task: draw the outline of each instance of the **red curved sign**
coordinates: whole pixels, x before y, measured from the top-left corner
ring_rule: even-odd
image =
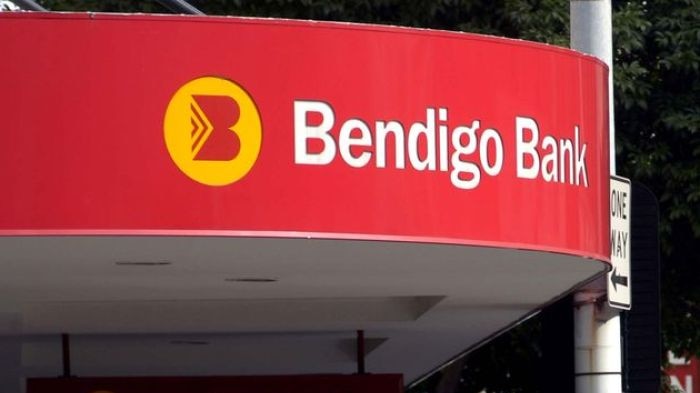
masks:
[[[0,151],[0,234],[191,234],[285,236],[413,240],[557,251],[609,261],[607,68],[599,61],[575,52],[539,44],[460,33],[348,24],[238,18],[29,13],[0,15],[4,62],[0,62],[2,125]]]

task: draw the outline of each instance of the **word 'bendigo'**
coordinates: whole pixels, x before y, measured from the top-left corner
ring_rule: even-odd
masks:
[[[403,170],[409,167],[417,171],[431,171],[450,172],[450,181],[456,188],[468,190],[476,188],[484,176],[498,176],[503,170],[505,149],[503,139],[498,130],[491,128],[481,129],[481,121],[475,120],[468,125],[458,125],[450,129],[447,108],[426,108],[425,122],[417,121],[406,127],[400,122],[393,120],[377,120],[369,122],[359,118],[346,119],[336,131],[336,117],[333,108],[326,102],[296,100],[294,108],[295,163],[305,165],[328,165],[340,154],[342,161],[353,168],[361,168],[372,165],[378,168],[392,167]],[[516,177],[524,179],[541,179],[546,182],[555,182],[588,187],[586,160],[586,144],[581,142],[579,126],[575,126],[573,138],[556,138],[547,134],[541,138],[536,119],[517,116],[515,122]],[[388,154],[387,141],[390,136],[393,140],[393,155]],[[312,149],[311,143],[320,148]]]

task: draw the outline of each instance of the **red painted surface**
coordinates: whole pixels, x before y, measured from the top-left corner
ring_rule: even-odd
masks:
[[[672,357],[668,368],[665,370],[670,379],[671,385],[681,390],[682,393],[696,393],[700,392],[700,362],[698,358],[692,357],[689,359]]]
[[[372,375],[319,375],[273,376],[217,377],[130,377],[108,378],[37,378],[27,380],[27,393],[192,393],[278,393],[282,392],[297,393],[403,393],[403,382],[400,374],[374,374]]]
[[[607,93],[607,69],[601,62],[567,50],[517,41],[466,34],[362,25],[233,18],[83,14],[6,13],[0,16],[3,60],[0,64],[0,106],[2,113],[0,156],[0,235],[155,234],[285,236],[406,240],[546,250],[609,260]],[[467,190],[452,185],[449,172],[375,167],[373,158],[365,168],[352,168],[337,155],[329,165],[299,165],[294,162],[294,100],[324,101],[332,106],[337,121],[331,132],[337,143],[340,124],[350,118],[360,118],[373,127],[375,120],[399,120],[407,129],[413,122],[426,122],[426,108],[448,108],[450,129],[480,120],[479,135],[487,128],[496,129],[503,141],[503,167],[497,176],[482,175],[478,188]],[[262,147],[256,164],[244,178],[230,185],[215,187],[200,184],[185,176],[171,160],[163,139],[163,118],[170,99],[180,86],[201,76],[216,76],[236,81],[254,98],[262,120]],[[581,130],[581,142],[586,144],[588,187],[516,177],[515,116],[536,118],[541,135],[573,139],[575,125]],[[373,149],[354,147],[354,156]],[[222,157],[215,148],[208,157]],[[463,159],[478,160],[478,152]]]

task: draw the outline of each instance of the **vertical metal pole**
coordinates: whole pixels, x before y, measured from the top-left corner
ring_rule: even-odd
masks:
[[[70,340],[69,335],[65,333],[61,335],[62,343],[62,355],[63,373],[63,377],[67,378],[71,376],[70,353]]]
[[[605,300],[606,292],[605,275],[600,280],[575,294],[574,298],[575,384],[577,393],[620,393],[622,389],[621,369],[622,365],[620,330],[620,316],[618,311],[609,307]],[[613,87],[612,8],[610,0],[570,0],[571,48],[599,57],[609,68],[608,83],[609,111],[609,150],[610,174],[616,174]]]
[[[613,80],[613,57],[612,34],[612,13],[611,0],[570,0],[570,44],[571,48],[597,57],[606,63],[609,69],[608,82],[609,104],[609,117],[610,175],[616,174],[615,139]]]
[[[357,357],[357,374],[365,374],[365,345],[364,330],[357,330],[357,349],[356,353]]]

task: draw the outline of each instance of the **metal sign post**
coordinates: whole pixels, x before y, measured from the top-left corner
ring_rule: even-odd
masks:
[[[610,307],[602,300],[605,295],[605,283],[595,283],[586,288],[583,288],[574,295],[575,388],[577,393],[622,393],[622,368],[619,311]],[[571,48],[596,56],[605,62],[609,68],[608,80],[609,114],[609,155],[610,175],[616,174],[615,152],[615,135],[612,72],[613,55],[612,38],[612,0],[570,0]]]

